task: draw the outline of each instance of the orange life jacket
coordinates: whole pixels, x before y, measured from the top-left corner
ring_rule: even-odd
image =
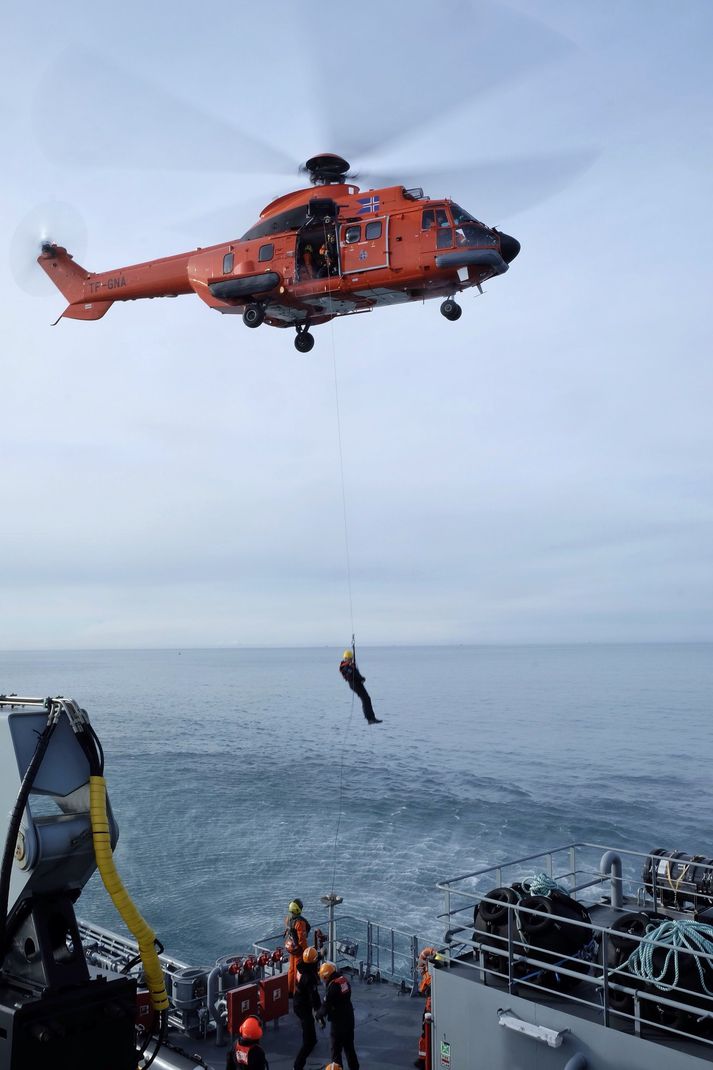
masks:
[[[289,954],[294,955],[301,955],[307,945],[307,938],[311,927],[309,922],[301,915],[296,916],[289,915],[286,919],[285,942],[285,947]],[[297,927],[300,922],[304,927],[302,934]]]

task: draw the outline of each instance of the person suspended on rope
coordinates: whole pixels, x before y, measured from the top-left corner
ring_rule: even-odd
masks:
[[[288,979],[288,993],[291,998],[294,994],[297,977],[297,965],[307,947],[307,938],[310,931],[310,924],[302,914],[303,904],[302,899],[296,898],[288,904],[288,914],[285,919],[284,947],[289,956]]]
[[[364,685],[365,677],[360,673],[356,663],[353,650],[345,649],[339,668],[340,673],[351,689],[361,700],[364,716],[369,724],[382,723],[382,720],[376,717],[370,697]]]

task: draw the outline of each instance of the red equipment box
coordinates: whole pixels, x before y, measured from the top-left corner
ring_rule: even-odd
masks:
[[[287,974],[279,974],[271,977],[267,977],[260,981],[260,1004],[263,1020],[269,1022],[289,1013],[288,978]]]
[[[155,1014],[149,991],[137,991],[136,998],[136,1024],[143,1027],[148,1030],[152,1029],[154,1024]]]
[[[237,1036],[241,1025],[245,1018],[251,1015],[259,1015],[259,992],[257,983],[249,983],[226,992],[227,1012],[227,1030],[230,1035]]]

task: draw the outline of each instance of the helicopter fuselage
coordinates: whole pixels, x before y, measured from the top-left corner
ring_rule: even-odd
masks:
[[[294,327],[300,337],[309,327],[337,317],[409,301],[452,295],[504,273],[521,248],[517,240],[484,225],[448,199],[431,200],[420,189],[408,190],[401,186],[365,191],[346,183],[332,183],[282,196],[264,209],[257,223],[239,239],[177,255],[93,274],[77,265],[63,247],[45,244],[37,261],[70,302],[62,316],[79,319],[100,319],[114,302],[195,293],[210,307],[223,314],[242,314],[247,326]]]

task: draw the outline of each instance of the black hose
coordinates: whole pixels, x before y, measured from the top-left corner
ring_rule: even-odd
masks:
[[[148,1061],[142,1065],[141,1070],[147,1070],[154,1061],[166,1038],[168,1030],[168,1010],[164,1010],[160,1012],[160,1028],[157,1040],[157,1044]],[[142,1056],[145,1048],[140,1053]]]
[[[0,967],[4,962],[6,954],[8,905],[13,862],[20,825],[35,778],[45,754],[56,725],[55,711],[51,710],[45,727],[39,736],[34,753],[23,778],[14,808],[10,817],[0,871]]]

